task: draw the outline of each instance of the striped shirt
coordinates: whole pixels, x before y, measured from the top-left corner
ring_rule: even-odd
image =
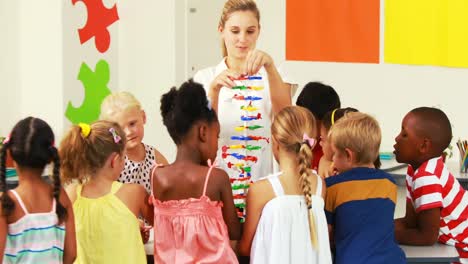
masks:
[[[382,264],[387,263],[397,264],[406,262],[404,253],[396,242],[394,235],[394,213],[397,196],[397,187],[391,175],[378,169],[366,168],[355,168],[325,179],[327,189],[325,203],[325,211],[328,223],[333,226],[336,252],[334,262],[335,264],[362,263]]]
[[[407,192],[407,200],[411,202],[416,212],[437,208],[441,208],[440,219],[439,242],[454,246],[457,248],[461,258],[468,258],[468,195],[453,175],[448,170],[441,157],[437,157],[429,160],[422,164],[416,171],[409,164],[406,178]]]
[[[58,218],[55,212],[56,203],[55,199],[53,200],[52,211],[44,213],[29,213],[24,204],[20,196],[13,190],[10,192],[15,196],[25,215],[15,222],[8,225],[8,231],[4,255],[3,263],[63,263],[63,255],[65,235],[65,227],[62,225],[58,225]]]

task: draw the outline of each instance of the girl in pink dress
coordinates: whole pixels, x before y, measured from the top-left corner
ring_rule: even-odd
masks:
[[[152,173],[152,195],[150,199],[154,205],[154,239],[154,257],[155,263],[238,263],[237,258],[230,245],[230,240],[238,240],[240,236],[240,225],[236,214],[229,177],[224,171],[214,167],[210,161],[215,159],[218,145],[219,125],[216,114],[209,103],[202,85],[190,81],[183,84],[179,89],[173,88],[161,98],[161,112],[164,124],[177,146],[177,153],[175,162],[168,165],[156,167]]]

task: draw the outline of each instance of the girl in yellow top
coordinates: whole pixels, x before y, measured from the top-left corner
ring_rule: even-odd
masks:
[[[152,208],[148,203],[148,195],[143,186],[136,184],[123,184],[116,181],[124,167],[126,138],[122,130],[117,123],[105,121],[98,121],[90,125],[84,124],[73,126],[60,144],[60,151],[62,175],[66,183],[75,182],[66,189],[72,203],[75,216],[77,243],[77,258],[75,263],[146,263],[146,258],[137,216],[141,215],[152,224],[153,220]]]

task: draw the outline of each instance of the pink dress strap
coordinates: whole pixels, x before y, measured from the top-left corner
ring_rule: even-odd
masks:
[[[205,196],[206,196],[206,192],[207,186],[211,173],[212,169],[215,167],[217,167],[217,160],[216,160],[212,163],[210,159],[208,159],[207,163],[209,167],[209,169],[207,173],[204,185],[202,197]]]

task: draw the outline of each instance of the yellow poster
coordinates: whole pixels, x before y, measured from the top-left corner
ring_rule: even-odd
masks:
[[[410,64],[425,65],[433,65],[455,67],[468,67],[468,0],[385,0],[385,24],[384,59],[386,63]]]

